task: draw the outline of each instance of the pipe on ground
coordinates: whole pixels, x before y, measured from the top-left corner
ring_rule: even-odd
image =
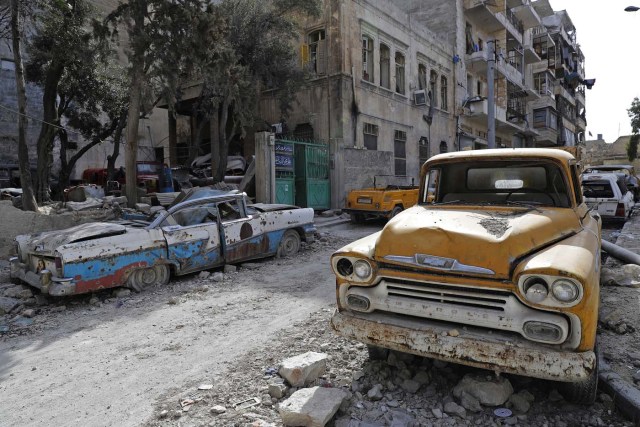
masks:
[[[640,255],[637,254],[619,246],[605,240],[602,240],[602,250],[606,251],[609,255],[627,264],[635,264],[640,265]]]

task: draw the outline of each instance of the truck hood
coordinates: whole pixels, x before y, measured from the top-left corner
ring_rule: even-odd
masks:
[[[82,241],[122,234],[127,231],[127,227],[119,224],[100,222],[88,223],[62,230],[49,231],[33,235],[28,235],[18,236],[17,240],[22,242],[25,246],[28,252],[36,252],[39,254],[53,256],[55,250],[62,245]]]
[[[574,210],[563,208],[516,209],[461,209],[415,206],[392,219],[384,228],[377,241],[374,258],[380,263],[408,264],[414,267],[438,271],[450,271],[455,274],[481,275],[504,279],[509,278],[511,264],[522,256],[577,232],[581,229],[581,224]]]

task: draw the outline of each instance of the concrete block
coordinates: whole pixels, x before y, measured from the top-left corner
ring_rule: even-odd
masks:
[[[347,396],[346,392],[341,389],[315,387],[298,390],[292,396],[280,404],[278,409],[284,426],[324,427],[336,413],[342,403]]]
[[[281,362],[279,370],[279,374],[290,383],[293,387],[300,387],[313,381],[325,372],[326,366],[327,355],[323,353],[308,352],[303,354],[289,358]]]

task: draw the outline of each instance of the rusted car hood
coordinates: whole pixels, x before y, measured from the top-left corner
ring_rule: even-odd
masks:
[[[406,263],[412,261],[419,267],[440,270],[454,270],[457,274],[466,268],[468,274],[478,273],[499,278],[509,278],[510,264],[520,257],[552,242],[573,234],[581,230],[581,224],[573,210],[561,208],[528,210],[506,210],[430,208],[416,206],[395,217],[385,226],[376,243],[375,258],[378,262],[389,263]],[[422,255],[444,258],[449,260],[426,258]]]
[[[44,255],[53,255],[53,253],[59,246],[70,243],[115,235],[125,233],[127,229],[124,225],[102,222],[95,222],[93,223],[88,223],[62,230],[49,231],[29,236],[18,236],[28,241],[27,246],[29,251],[37,252]]]

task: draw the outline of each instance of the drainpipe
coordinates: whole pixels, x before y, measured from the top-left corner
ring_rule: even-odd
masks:
[[[495,47],[496,41],[494,40],[487,41],[488,53],[488,67],[487,71],[488,91],[488,149],[496,148],[495,139],[495,106],[494,83],[494,71],[496,55],[496,51]]]

